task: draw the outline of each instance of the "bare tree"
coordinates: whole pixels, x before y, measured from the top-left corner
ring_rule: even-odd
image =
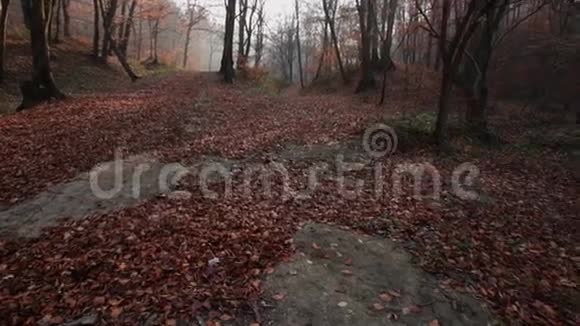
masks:
[[[69,38],[71,37],[70,26],[70,15],[69,10],[70,4],[70,0],[61,0],[61,7],[63,18],[63,33],[65,38]]]
[[[114,28],[113,24],[113,20],[110,16],[112,10],[114,18],[114,11],[116,11],[111,8],[118,5],[116,0],[110,0],[107,7],[103,4],[103,0],[99,0],[99,7],[101,12],[101,16],[106,17],[103,22],[104,26],[104,35],[107,46],[105,53],[105,48],[103,48],[103,56],[107,57],[109,48],[113,52],[121,64],[122,67],[131,80],[134,82],[140,78],[133,71],[130,65],[128,64],[126,56],[120,51],[117,41],[113,37],[113,32]]]
[[[295,29],[296,25],[294,15],[290,17],[286,17],[284,23],[277,26],[274,32],[269,35],[269,39],[271,55],[278,69],[282,74],[283,79],[287,82],[292,82],[294,74],[294,63],[296,59],[296,42],[295,38],[296,34]]]
[[[302,61],[302,53],[300,35],[300,20],[299,5],[298,0],[295,0],[295,5],[296,27],[296,32],[297,52],[299,69],[300,81],[301,88],[305,87],[304,81],[304,77]]]
[[[204,10],[202,7],[198,6],[196,2],[191,0],[187,0],[185,12],[186,16],[185,29],[185,40],[183,61],[182,64],[183,68],[187,67],[188,58],[188,54],[190,45],[191,35],[193,28],[203,20],[205,16]]]
[[[99,58],[100,35],[100,9],[99,0],[93,0],[93,4],[94,16],[93,21],[94,25],[93,27],[94,31],[93,36],[93,56],[95,59]]]
[[[224,47],[222,56],[220,72],[224,75],[224,80],[228,83],[233,83],[235,76],[235,72],[233,64],[233,44],[234,32],[236,13],[236,0],[228,0],[226,8],[226,19],[225,24],[224,43]]]
[[[133,25],[134,17],[137,5],[137,0],[133,0],[130,5],[124,23],[120,29],[119,48],[123,56],[127,57],[127,51],[131,34],[131,32],[134,27]]]
[[[392,58],[391,51],[393,40],[393,34],[395,18],[395,14],[398,6],[398,0],[383,0],[382,16],[383,24],[381,36],[382,40],[381,49],[381,68],[383,71],[383,76],[380,105],[384,104],[386,95],[387,82],[388,72],[396,68]]]
[[[325,18],[328,24],[330,30],[333,43],[341,75],[344,83],[346,84],[350,81],[346,74],[342,60],[337,36],[335,28],[335,24],[334,15],[331,15],[331,11],[336,11],[337,1],[335,0],[322,0],[323,8],[325,14]]]
[[[238,45],[237,66],[238,70],[243,66],[245,66],[247,58],[245,58],[245,39],[246,27],[247,23],[246,21],[248,10],[248,0],[239,0],[238,28]]]
[[[20,88],[22,93],[23,101],[19,107],[18,111],[28,108],[40,102],[52,99],[63,99],[66,97],[57,87],[52,74],[48,42],[48,27],[52,13],[52,4],[43,0],[35,1],[22,1],[23,13],[30,31],[30,41],[33,61],[32,74],[32,80],[28,81],[22,83]]]
[[[416,0],[415,6],[427,24],[427,27],[434,36],[439,39],[439,50],[441,53],[443,68],[439,99],[439,109],[436,126],[435,134],[438,144],[443,147],[447,142],[447,134],[451,95],[452,85],[454,79],[457,73],[459,65],[462,62],[467,45],[481,22],[481,18],[485,16],[488,11],[496,7],[502,0],[470,0],[464,4],[466,9],[460,11],[456,9],[455,25],[453,29],[453,34],[449,36],[449,30],[448,26],[450,19],[452,0],[443,0],[441,25],[438,32],[434,27],[429,18]]]
[[[255,59],[254,63],[255,67],[259,67],[261,63],[264,48],[264,44],[265,32],[264,33],[265,22],[264,1],[262,0],[260,3],[257,13],[258,17],[257,18],[256,29],[257,29],[256,33],[255,52]]]
[[[371,66],[371,37],[373,20],[370,18],[373,14],[372,5],[372,1],[364,0],[356,0],[356,4],[359,17],[359,21],[361,40],[360,52],[361,70],[361,77],[356,90],[357,93],[364,91],[375,86],[375,81],[372,67]]]
[[[53,19],[55,20],[54,31],[53,30],[54,33],[52,41],[55,43],[59,43],[60,41],[60,36],[61,24],[60,26],[61,18],[61,4],[62,0],[53,0],[53,4],[54,8],[53,9],[56,14],[57,15],[53,15]]]
[[[115,28],[115,18],[118,7],[118,0],[99,0],[99,4],[98,6],[102,17],[103,31],[103,37],[100,57],[102,62],[107,62],[109,56],[111,51],[111,45],[110,41],[114,32]]]

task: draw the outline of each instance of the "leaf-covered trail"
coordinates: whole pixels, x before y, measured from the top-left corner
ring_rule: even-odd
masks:
[[[108,323],[127,324],[147,320],[153,313],[170,322],[176,319],[191,319],[202,311],[217,319],[224,314],[235,315],[252,309],[261,292],[258,279],[294,252],[291,238],[301,223],[312,221],[347,226],[370,233],[385,235],[402,242],[417,256],[421,266],[442,276],[442,286],[453,287],[484,298],[500,316],[512,321],[538,324],[573,323],[576,317],[573,298],[577,295],[578,268],[573,259],[577,216],[574,210],[575,186],[559,152],[544,152],[541,161],[513,151],[467,153],[451,158],[438,158],[428,146],[415,151],[399,153],[381,163],[432,162],[446,179],[455,165],[469,160],[481,169],[480,191],[490,197],[491,203],[461,201],[446,191],[440,203],[418,201],[409,196],[376,198],[371,190],[352,200],[339,196],[333,179],[325,179],[309,201],[245,197],[236,191],[230,198],[217,200],[204,198],[193,180],[186,181],[182,187],[194,194],[192,200],[153,199],[135,207],[57,227],[36,240],[2,241],[0,248],[0,318],[14,324],[67,321],[95,311]],[[181,161],[187,164],[203,153],[235,158],[264,151],[264,161],[286,144],[327,144],[346,139],[382,116],[381,110],[346,96],[269,97],[251,94],[254,90],[242,85],[233,88],[217,84],[207,76],[178,75],[153,88],[132,93],[74,99],[23,114],[0,119],[0,139],[3,144],[0,191],[3,202],[17,201],[43,190],[48,182],[61,182],[104,161],[112,160],[115,148],[121,146],[131,153],[154,152],[168,162]],[[305,184],[304,169],[318,161],[314,159],[285,161],[295,184]],[[356,176],[372,183],[373,169],[367,167]],[[219,264],[208,264],[218,258]]]
[[[345,97],[302,98],[290,103],[273,97],[248,96],[246,87],[242,86],[231,89],[224,85],[218,85],[213,75],[203,75],[181,74],[141,90],[125,93],[81,97],[42,106],[36,110],[0,119],[0,156],[4,158],[0,164],[0,203],[13,203],[45,189],[48,183],[58,183],[79,173],[91,169],[95,164],[112,160],[115,149],[123,149],[127,155],[157,150],[169,160],[189,160],[202,153],[211,153],[229,157],[238,156],[248,151],[269,147],[286,142],[302,142],[315,143],[346,135],[361,128],[363,121],[371,118],[374,107],[357,105]]]

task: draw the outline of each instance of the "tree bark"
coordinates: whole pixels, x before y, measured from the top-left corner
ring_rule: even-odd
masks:
[[[379,39],[378,22],[376,12],[377,5],[376,4],[376,0],[368,0],[368,17],[370,44],[370,50],[371,54],[370,56],[372,69],[377,68],[380,66],[379,48],[378,50],[379,44]]]
[[[440,90],[438,114],[436,125],[435,135],[437,142],[441,147],[445,146],[447,130],[447,125],[449,105],[449,98],[451,91],[451,76],[449,71],[451,62],[448,58],[447,49],[447,28],[449,17],[450,5],[450,0],[443,0],[442,15],[440,32],[439,51],[443,59],[449,61],[444,63],[443,69],[443,73]]]
[[[114,17],[115,17],[118,5],[118,0],[109,0],[106,8],[103,1],[104,0],[99,0],[99,5],[103,19],[103,41],[101,55],[101,60],[106,63],[109,55],[111,51],[110,41],[114,32]]]
[[[451,72],[449,69],[449,64],[444,63],[443,68],[443,74],[441,84],[439,100],[438,105],[439,109],[436,124],[435,136],[438,144],[442,149],[447,143],[447,138],[448,122],[450,99],[452,88],[452,79]]]
[[[246,64],[246,58],[244,57],[245,41],[246,22],[248,7],[248,0],[239,0],[239,6],[238,29],[238,47],[237,64],[237,68],[239,69]]]
[[[56,21],[53,39],[54,44],[60,43],[60,39],[61,21],[61,4],[62,0],[54,0],[56,15],[55,14],[54,18]]]
[[[470,104],[467,108],[466,120],[470,128],[486,139],[489,134],[486,115],[488,99],[487,78],[488,71],[494,49],[493,44],[495,38],[501,22],[507,10],[509,4],[509,0],[503,0],[500,4],[489,10],[486,14],[485,22],[478,32],[478,37],[474,38],[471,44],[470,52],[474,55],[463,63],[459,76],[460,81],[467,92]]]
[[[325,13],[325,17],[329,24],[330,31],[334,46],[335,52],[337,59],[342,79],[344,84],[348,84],[349,79],[345,72],[340,51],[334,23],[334,18],[335,17],[331,18],[330,11],[327,0],[322,0],[323,4],[323,8]],[[333,9],[336,10],[336,8]]]
[[[370,17],[370,11],[368,6],[369,2],[366,0],[357,0],[357,8],[359,16],[359,22],[361,38],[360,56],[361,64],[361,78],[356,89],[357,93],[365,91],[375,86],[375,81],[371,64],[371,35],[372,27],[370,27],[371,20]]]
[[[464,12],[464,16],[460,18],[456,24],[454,35],[451,41],[447,41],[447,26],[449,21],[451,0],[444,0],[443,5],[443,12],[441,30],[440,34],[441,38],[439,43],[441,55],[443,62],[443,74],[439,104],[439,111],[437,120],[435,133],[437,141],[440,147],[445,147],[447,142],[447,124],[449,112],[449,104],[452,87],[459,65],[462,61],[465,49],[471,39],[479,24],[480,18],[488,11],[497,5],[496,1],[486,2],[484,3],[477,0],[471,0],[466,6]]]
[[[301,88],[304,89],[305,85],[304,81],[304,77],[302,59],[302,53],[300,35],[300,20],[299,7],[298,0],[295,0],[296,23],[296,34],[297,50],[299,69],[300,80]]]
[[[31,107],[39,103],[53,99],[64,99],[65,95],[58,89],[55,83],[50,65],[50,56],[48,42],[48,28],[51,16],[52,5],[45,6],[45,0],[38,0],[23,4],[24,14],[30,22],[30,39],[33,61],[33,69],[32,80],[21,83],[21,90],[23,98],[22,104],[19,106],[18,111]]]
[[[93,25],[94,30],[93,37],[93,55],[95,59],[100,57],[99,56],[100,36],[100,15],[99,0],[93,0],[94,16],[94,27]]]
[[[116,56],[121,64],[122,67],[126,73],[130,78],[133,83],[140,78],[133,72],[131,67],[128,63],[124,54],[120,51],[116,41],[113,38],[113,33],[111,32],[107,33],[105,30],[105,36],[107,40],[108,45],[111,50]],[[103,7],[101,2],[100,8],[101,10],[101,16],[106,17],[108,13],[105,12],[105,8]],[[110,4],[111,6],[115,5],[115,9],[117,4],[115,0],[112,0]],[[114,10],[113,8],[109,8],[109,10]],[[104,54],[107,55],[109,54]]]
[[[255,50],[255,61],[254,63],[255,67],[259,67],[261,63],[264,44],[264,26],[265,22],[264,11],[264,3],[262,2],[258,10],[258,15],[257,30]]]
[[[224,46],[222,58],[220,71],[224,76],[224,81],[228,83],[232,83],[235,77],[235,73],[233,59],[233,44],[236,10],[236,0],[228,0],[227,4],[226,13],[225,31],[224,40]]]
[[[328,23],[325,19],[324,28],[324,34],[322,44],[322,51],[320,56],[319,61],[318,67],[314,78],[313,81],[315,81],[319,79],[321,74],[324,63],[326,57],[328,45]]]
[[[119,50],[123,53],[123,56],[127,57],[127,52],[132,30],[133,28],[134,15],[136,8],[137,4],[137,0],[133,0],[130,5],[126,20],[122,37],[120,40]]]
[[[8,7],[11,0],[1,0],[0,25],[0,82],[2,82],[4,78],[5,68],[5,54],[6,36],[6,32],[8,13]]]
[[[120,16],[120,20],[118,28],[118,34],[117,39],[121,42],[122,42],[124,34],[125,26],[127,18],[126,16],[127,12],[127,1],[129,0],[121,0],[120,9],[121,9]],[[121,44],[117,45],[120,46],[120,45]]]
[[[71,37],[70,26],[70,17],[69,10],[70,0],[62,0],[62,4],[63,24],[63,33],[65,38],[69,38]]]

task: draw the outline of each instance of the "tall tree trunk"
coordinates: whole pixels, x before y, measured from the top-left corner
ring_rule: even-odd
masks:
[[[118,0],[111,0],[108,2],[109,6],[106,9],[102,0],[99,0],[99,5],[103,19],[103,42],[101,54],[101,60],[106,63],[109,55],[111,51],[110,41],[114,32],[114,20],[116,13],[118,5]]]
[[[143,26],[142,19],[139,19],[138,31],[137,50],[137,60],[139,61],[141,60],[143,36]]]
[[[325,19],[324,28],[324,33],[322,45],[322,51],[320,57],[318,67],[315,76],[313,80],[314,81],[318,80],[320,77],[326,56],[326,54],[328,46],[328,23]]]
[[[302,53],[300,35],[300,20],[299,7],[298,0],[295,0],[296,23],[296,34],[297,50],[299,69],[301,88],[305,88],[304,79],[303,69],[302,58]]]
[[[483,13],[493,8],[497,4],[495,1],[485,3],[475,0],[470,1],[467,5],[462,16],[456,24],[455,31],[453,38],[448,43],[447,34],[447,25],[449,21],[450,5],[451,0],[443,0],[443,12],[439,46],[443,63],[443,74],[439,104],[439,111],[437,120],[435,133],[439,146],[445,147],[447,140],[447,124],[449,112],[449,104],[452,87],[452,83],[455,79],[459,65],[462,61],[465,49],[478,26]]]
[[[449,113],[450,99],[452,88],[452,77],[450,69],[450,63],[443,63],[443,74],[441,84],[439,100],[438,106],[439,108],[436,124],[435,136],[438,144],[442,147],[446,146],[447,140],[448,119]]]
[[[126,20],[122,37],[120,41],[119,49],[124,56],[127,57],[127,52],[129,44],[132,29],[134,28],[133,24],[135,11],[137,4],[137,0],[133,0],[130,5]]]
[[[340,71],[342,79],[344,84],[348,84],[349,80],[348,76],[346,74],[343,63],[340,51],[334,23],[334,17],[331,18],[330,13],[330,9],[327,0],[322,0],[323,4],[323,8],[325,13],[325,17],[329,24],[332,39],[334,46],[336,56]],[[336,10],[336,8],[333,9]]]
[[[244,50],[246,26],[246,22],[248,6],[248,0],[239,0],[239,6],[238,29],[238,46],[237,65],[238,70],[247,63],[245,63],[246,58],[244,56]]]
[[[69,38],[71,37],[70,26],[70,17],[69,10],[70,0],[62,0],[61,4],[62,4],[63,24],[63,30],[64,36],[65,38]]]
[[[116,44],[115,40],[111,39],[109,40],[111,48],[113,52],[117,57],[127,75],[129,76],[132,82],[134,82],[140,78],[140,77],[135,74],[126,59],[126,56],[121,52]]]
[[[32,80],[21,84],[21,89],[23,98],[23,102],[18,109],[19,111],[30,107],[38,103],[52,99],[64,99],[65,95],[58,89],[55,83],[50,65],[50,56],[48,42],[48,31],[51,15],[52,5],[45,6],[45,0],[36,0],[23,4],[24,14],[29,22],[30,30],[30,39],[33,61],[33,69]]]
[[[368,5],[370,3],[366,0],[357,0],[357,8],[359,16],[359,24],[361,33],[360,61],[361,59],[361,78],[356,90],[357,94],[375,86],[375,81],[371,64],[371,37],[370,32],[373,30],[370,26],[369,12],[370,12]]]
[[[398,0],[384,0],[383,5],[383,11],[381,15],[384,22],[382,30],[383,36],[383,42],[381,45],[381,68],[383,73],[381,95],[379,105],[384,104],[386,97],[388,75],[389,71],[395,70],[395,65],[392,59],[391,54],[395,16],[398,5]]]
[[[93,30],[94,28],[93,39],[93,54],[94,58],[98,58],[99,57],[100,35],[100,11],[99,0],[93,0],[94,14],[94,22]]]
[[[222,58],[220,71],[224,76],[224,80],[228,83],[232,83],[235,77],[235,73],[233,59],[233,42],[235,25],[236,11],[236,0],[228,0],[227,4],[226,13],[225,31],[224,40],[224,46]]]
[[[368,0],[368,17],[370,44],[370,55],[371,65],[373,69],[380,66],[379,48],[378,22],[376,12],[377,5],[376,4],[376,0]]]
[[[158,55],[158,38],[159,34],[160,18],[157,18],[154,24],[153,44],[153,63],[157,64],[159,62]]]
[[[133,82],[134,82],[141,77],[136,75],[133,71],[131,67],[128,63],[124,54],[120,51],[116,41],[113,38],[114,33],[109,30],[108,34],[105,30],[105,37],[107,37],[107,42],[110,49],[115,55],[121,64],[122,67],[131,80]],[[101,14],[104,18],[109,14],[105,12],[105,9],[101,2],[100,4]],[[116,6],[107,9],[111,10],[115,10],[117,4],[115,0],[111,0],[110,6]]]
[[[450,68],[452,61],[449,54],[447,54],[447,35],[450,6],[451,5],[450,0],[443,0],[442,14],[439,45],[439,51],[444,61],[443,68],[443,73],[440,90],[438,114],[436,125],[435,135],[437,142],[440,146],[445,146],[447,133],[447,123],[449,111],[449,97],[451,93],[452,85],[451,86],[452,78]]]
[[[60,42],[61,19],[61,1],[63,0],[53,0],[55,5],[55,9],[56,15],[54,16],[55,22],[55,28],[54,32],[53,41],[55,44]]]
[[[186,31],[185,42],[184,49],[184,53],[183,57],[182,66],[184,69],[187,67],[188,57],[188,53],[190,44],[190,40],[192,28],[193,27],[192,25],[188,25]]]
[[[396,12],[398,5],[398,0],[390,0],[388,5],[388,9],[386,27],[386,34],[384,37],[384,41],[382,45],[382,67],[394,65],[391,56],[391,51],[393,40],[393,35]],[[384,5],[387,6],[386,0],[385,1]]]
[[[465,61],[461,67],[459,75],[460,82],[471,100],[466,113],[466,119],[469,126],[485,139],[489,136],[486,114],[488,97],[487,80],[488,70],[494,50],[493,43],[501,22],[507,10],[509,4],[509,0],[502,0],[500,4],[487,12],[485,21],[479,30],[478,37],[474,38],[471,46],[470,53],[474,54],[470,59]]]
[[[58,9],[56,0],[45,0],[45,5],[49,7],[50,7],[50,16],[47,17],[48,21],[47,32],[47,41],[50,43],[53,39],[54,38],[53,34],[54,30],[53,28],[54,18],[55,17],[54,12],[56,6]]]
[[[264,3],[262,2],[258,10],[257,34],[256,36],[255,57],[255,61],[254,63],[255,67],[259,67],[261,63],[263,49],[264,43],[264,26],[265,22],[264,11]]]
[[[2,82],[4,78],[5,67],[5,52],[6,36],[6,32],[8,12],[8,7],[11,0],[1,0],[0,5],[1,3],[0,22],[0,82]]]
[[[122,42],[124,34],[125,26],[127,18],[126,16],[127,6],[127,0],[121,0],[121,6],[120,4],[121,9],[120,16],[120,20],[118,30],[118,34],[117,39],[121,42]],[[118,46],[120,45],[119,43]]]

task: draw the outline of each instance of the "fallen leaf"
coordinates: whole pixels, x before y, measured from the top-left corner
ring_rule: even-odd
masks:
[[[421,310],[418,306],[414,305],[409,306],[405,307],[402,310],[402,314],[405,315],[407,315],[413,313],[417,313],[421,311]]]
[[[280,301],[284,299],[285,297],[285,295],[283,294],[275,294],[277,295],[273,295],[272,298],[277,301]]]
[[[393,300],[393,296],[389,295],[391,294],[385,293],[383,293],[379,295],[379,297],[382,301],[387,302],[391,302]]]
[[[104,304],[106,301],[105,297],[99,296],[100,297],[95,297],[93,300],[94,305],[104,305]]]
[[[111,317],[114,319],[118,318],[121,313],[123,312],[123,308],[121,307],[112,307],[111,310]]]
[[[438,320],[436,319],[434,320],[433,320],[430,322],[429,322],[428,326],[440,326],[440,324]]]
[[[177,321],[174,319],[166,319],[165,324],[167,326],[175,326],[177,325]]]
[[[352,276],[354,274],[351,270],[347,269],[341,271],[342,273],[343,274],[348,276]]]

